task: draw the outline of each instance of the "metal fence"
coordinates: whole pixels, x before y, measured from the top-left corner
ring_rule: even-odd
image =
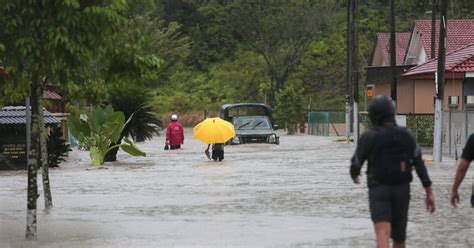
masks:
[[[345,123],[345,112],[327,112],[310,111],[308,114],[308,135],[328,136],[333,132],[338,132],[335,124],[341,124]]]

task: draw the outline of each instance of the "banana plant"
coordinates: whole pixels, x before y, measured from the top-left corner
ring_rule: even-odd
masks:
[[[123,112],[115,112],[111,106],[103,107],[93,107],[92,111],[87,114],[87,118],[83,119],[79,116],[72,116],[68,117],[68,122],[71,133],[82,145],[89,149],[92,163],[97,166],[104,164],[104,160],[105,154],[111,150],[118,147],[127,153],[133,156],[146,156],[146,153],[142,151],[128,138],[124,138],[124,143],[123,143],[112,146],[109,145],[119,142],[121,133],[125,126],[131,119],[134,115],[132,114],[126,122]]]

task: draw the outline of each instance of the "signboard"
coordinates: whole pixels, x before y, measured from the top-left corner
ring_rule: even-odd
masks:
[[[372,97],[374,95],[373,88],[372,86],[367,86],[367,95],[368,97]]]
[[[13,163],[17,164],[26,163],[26,144],[22,143],[8,143],[4,144],[0,144],[0,153],[5,157],[12,161]]]
[[[407,126],[406,115],[396,115],[396,122],[398,126],[405,127]]]

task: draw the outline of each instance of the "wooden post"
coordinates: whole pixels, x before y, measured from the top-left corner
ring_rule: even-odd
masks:
[[[436,23],[437,4],[437,0],[432,0],[432,11],[431,20],[432,18],[431,27],[431,59],[435,58],[436,53],[435,52],[436,48],[435,45],[436,33],[436,27],[435,29]]]

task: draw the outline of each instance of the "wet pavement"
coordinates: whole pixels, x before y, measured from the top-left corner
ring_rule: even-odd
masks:
[[[26,172],[0,172],[0,247],[240,247],[374,247],[375,239],[368,211],[367,190],[365,184],[353,185],[348,174],[349,159],[356,147],[352,144],[334,142],[334,138],[297,135],[293,136],[281,135],[281,145],[256,144],[225,147],[225,160],[219,163],[208,161],[203,152],[206,146],[193,138],[188,128],[184,146],[182,150],[164,151],[164,136],[157,137],[151,141],[138,144],[147,153],[147,157],[135,158],[119,152],[119,163],[106,163],[104,168],[93,168],[87,152],[75,150],[71,152],[68,161],[59,168],[50,171],[54,208],[48,212],[44,210],[42,194],[38,201],[38,239],[34,241],[24,241],[26,215]],[[432,215],[426,212],[424,204],[424,191],[417,177],[412,184],[412,192],[407,245],[414,247],[474,247],[474,209],[468,206],[474,169],[470,170],[460,189],[462,201],[456,210],[449,206],[449,194],[456,167],[454,159],[446,158],[442,164],[428,166],[437,202],[437,212]]]

